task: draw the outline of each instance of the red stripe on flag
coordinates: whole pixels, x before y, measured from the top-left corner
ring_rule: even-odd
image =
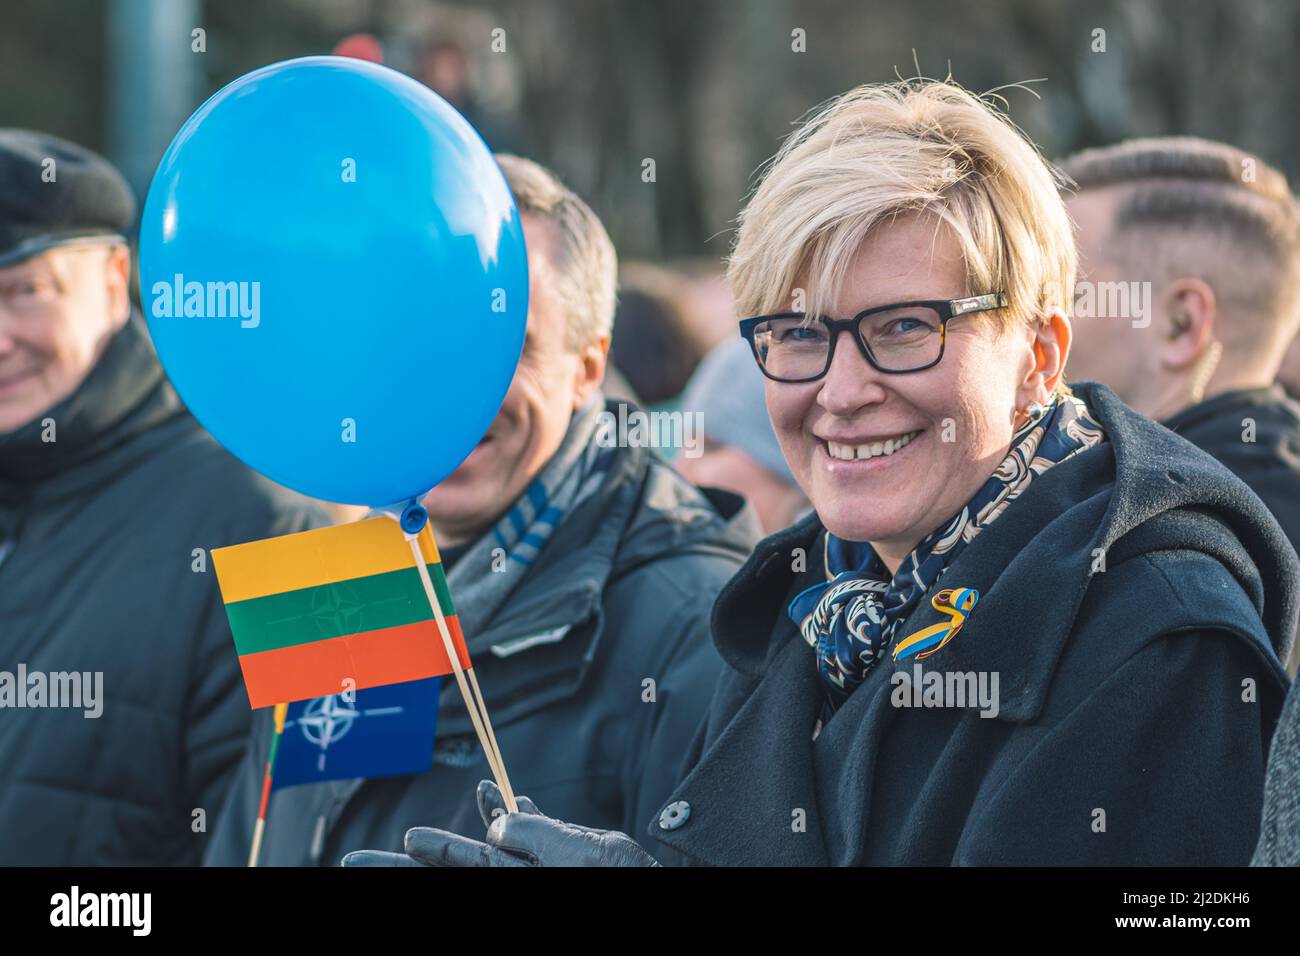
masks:
[[[350,678],[356,690],[448,674],[453,671],[434,620],[427,620],[396,627],[382,629],[240,656],[240,662],[252,708],[256,708],[341,693],[349,688],[343,681]],[[447,616],[446,621],[462,666],[467,669],[471,665],[458,620]]]

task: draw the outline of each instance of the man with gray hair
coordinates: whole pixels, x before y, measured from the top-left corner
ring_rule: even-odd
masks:
[[[1285,177],[1258,158],[1228,145],[1187,136],[1133,140],[1071,156],[1061,166],[1079,188],[1066,202],[1078,232],[1081,270],[1075,297],[1075,338],[1066,369],[1071,381],[1097,380],[1109,385],[1125,402],[1212,454],[1250,486],[1273,513],[1294,546],[1300,539],[1300,408],[1274,380],[1300,320],[1300,217]]]
[[[637,828],[665,800],[722,667],[709,638],[709,614],[716,594],[746,559],[759,534],[755,520],[736,495],[693,487],[646,447],[597,440],[603,421],[620,416],[601,394],[616,298],[616,254],[602,224],[586,204],[537,163],[509,155],[496,157],[519,206],[529,255],[530,297],[525,345],[513,382],[492,427],[460,467],[424,499],[511,783],[565,814],[611,827]],[[476,783],[490,773],[455,687],[442,695],[432,769],[416,776],[309,784],[277,793],[271,803],[260,862],[271,865],[336,865],[344,853],[363,846],[400,851],[407,828],[431,821],[462,833],[486,824],[491,807],[471,797]],[[248,753],[206,858],[211,865],[243,864],[253,832],[272,724],[267,716],[256,723]]]

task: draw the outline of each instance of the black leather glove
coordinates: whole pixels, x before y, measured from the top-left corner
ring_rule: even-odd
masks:
[[[405,836],[405,854],[360,851],[348,854],[343,860],[343,866],[421,866],[448,867],[544,866],[658,866],[657,861],[625,834],[615,831],[604,831],[574,825],[545,817],[528,797],[518,797],[519,813],[506,813],[500,791],[492,781],[481,781],[476,795],[480,813],[487,827],[486,843],[434,828],[412,828]]]

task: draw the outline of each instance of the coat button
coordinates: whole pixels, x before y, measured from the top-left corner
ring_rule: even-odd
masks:
[[[684,825],[690,815],[691,809],[689,803],[685,801],[675,801],[667,806],[661,813],[658,824],[661,829],[668,831],[677,829]]]

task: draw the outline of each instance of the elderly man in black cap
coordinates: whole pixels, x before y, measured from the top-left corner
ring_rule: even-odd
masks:
[[[324,522],[311,503],[253,474],[217,445],[188,414],[165,378],[129,296],[130,254],[124,235],[134,222],[134,201],[124,181],[104,159],[72,143],[24,130],[0,129],[0,768],[0,865],[181,864],[197,862],[246,737],[250,714],[208,555],[213,547],[298,531]]]

